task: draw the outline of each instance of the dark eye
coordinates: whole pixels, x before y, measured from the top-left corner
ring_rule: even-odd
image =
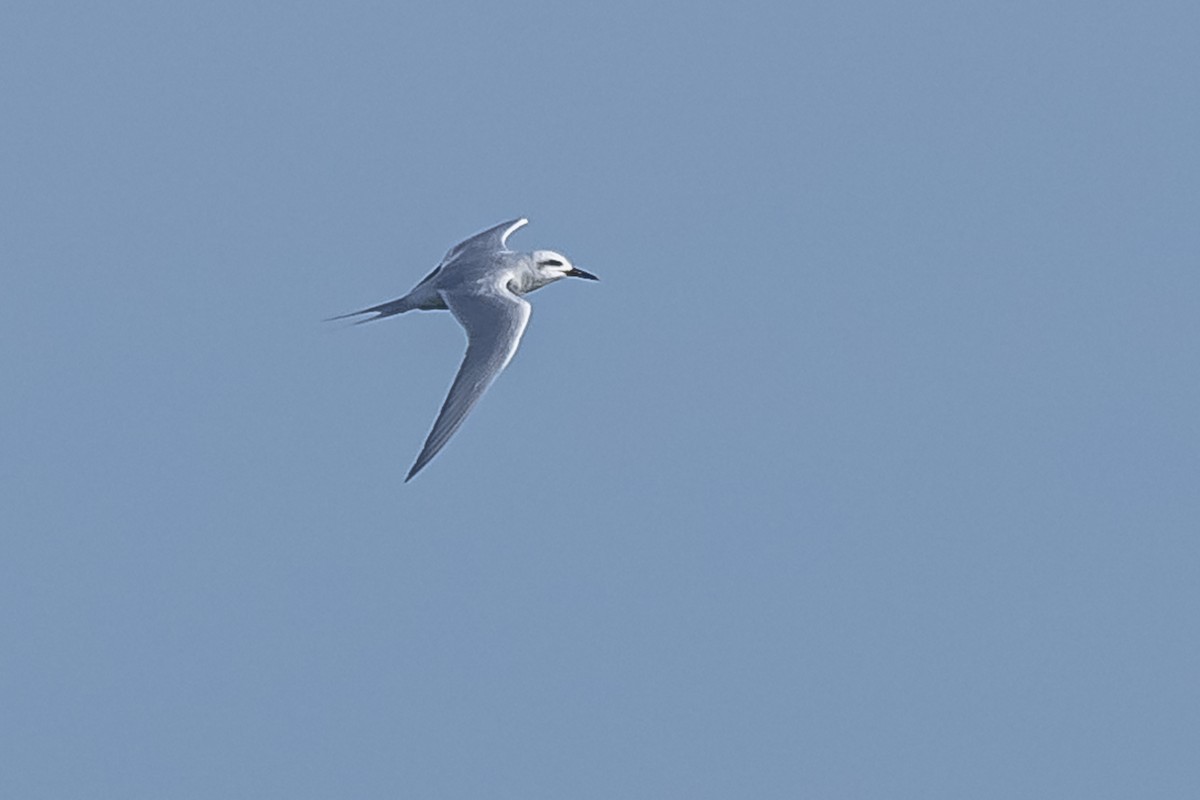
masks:
[[[550,259],[539,262],[541,265],[545,265],[558,267],[559,266],[563,266],[563,262],[556,259]]]

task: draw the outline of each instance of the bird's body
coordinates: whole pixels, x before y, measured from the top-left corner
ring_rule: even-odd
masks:
[[[370,313],[376,315],[359,322],[368,322],[413,310],[450,310],[468,333],[468,348],[453,384],[423,448],[405,480],[410,480],[436,455],[462,423],[471,409],[515,354],[531,313],[531,306],[522,296],[564,277],[598,278],[573,266],[563,255],[545,249],[522,254],[507,249],[506,238],[529,221],[517,218],[470,237],[449,250],[439,265],[407,294],[395,300],[334,318],[338,319]]]

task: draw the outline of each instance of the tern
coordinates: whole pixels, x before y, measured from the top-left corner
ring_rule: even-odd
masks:
[[[532,312],[530,303],[522,296],[568,276],[597,281],[597,276],[572,265],[564,255],[550,250],[515,252],[507,248],[508,236],[529,222],[523,217],[494,226],[463,241],[451,248],[435,269],[404,296],[388,302],[331,318],[336,321],[364,314],[376,315],[356,322],[357,325],[414,310],[449,310],[463,327],[469,337],[465,356],[422,450],[405,478],[406,484],[432,460],[462,424],[468,414],[515,354]]]

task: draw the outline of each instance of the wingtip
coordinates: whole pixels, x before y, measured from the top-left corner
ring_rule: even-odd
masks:
[[[529,220],[525,217],[520,217],[508,223],[501,235],[501,246],[507,246],[507,239],[516,231],[528,224]]]
[[[419,458],[418,460],[410,469],[404,480],[405,485],[406,484],[413,479],[412,478],[422,470],[425,465]]]

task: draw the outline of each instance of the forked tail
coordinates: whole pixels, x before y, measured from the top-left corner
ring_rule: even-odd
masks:
[[[353,324],[360,324],[377,320],[406,312],[414,307],[406,296],[392,301],[353,312],[329,318],[325,321],[335,321],[370,313],[377,315],[364,319],[358,320]]]

